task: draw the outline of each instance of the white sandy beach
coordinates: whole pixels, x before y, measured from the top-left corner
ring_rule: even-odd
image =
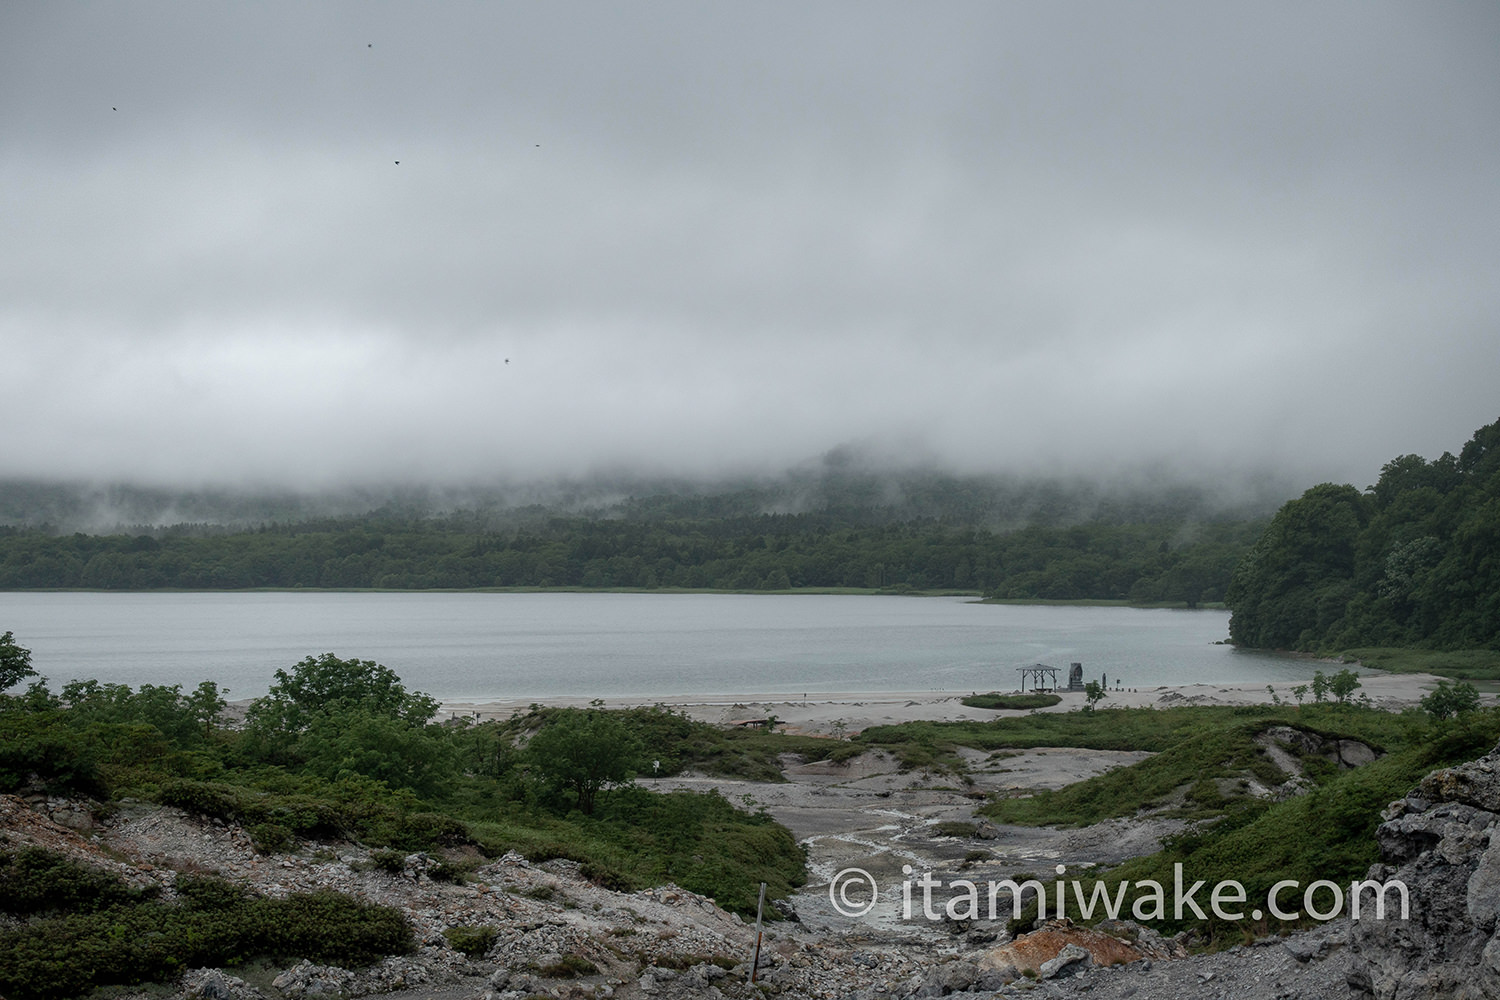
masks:
[[[811,691],[773,694],[666,695],[653,698],[632,697],[599,699],[559,698],[443,702],[440,718],[462,715],[487,719],[507,717],[535,703],[551,707],[600,705],[609,708],[663,705],[703,721],[725,724],[776,717],[779,731],[819,735],[850,735],[871,726],[922,720],[985,720],[1026,713],[970,708],[960,702],[973,691],[939,691],[836,693]],[[1156,706],[1272,703],[1273,696],[1265,684],[1193,684],[1111,690],[1098,708]],[[1441,678],[1432,675],[1360,671],[1361,688],[1355,695],[1367,695],[1376,707],[1398,710],[1417,703]],[[1084,706],[1083,693],[1061,691],[1062,703],[1042,711],[1072,711]],[[1275,695],[1286,703],[1296,703],[1291,684],[1275,686]]]

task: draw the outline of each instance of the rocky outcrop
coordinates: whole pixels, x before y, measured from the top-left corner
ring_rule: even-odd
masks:
[[[1386,808],[1377,836],[1383,862],[1372,867],[1367,878],[1382,882],[1399,879],[1409,892],[1409,919],[1376,919],[1366,914],[1351,927],[1349,984],[1360,994],[1380,1000],[1495,1000],[1500,997],[1500,937],[1497,933],[1497,917],[1500,913],[1500,836],[1495,836],[1500,820],[1500,752],[1499,748],[1476,761],[1430,773],[1410,795]]]
[[[1257,735],[1256,740],[1262,751],[1288,777],[1281,785],[1269,788],[1254,784],[1255,794],[1278,801],[1308,793],[1316,784],[1306,776],[1304,762],[1313,758],[1319,758],[1342,770],[1360,767],[1377,759],[1381,755],[1366,743],[1350,738],[1328,737],[1290,726],[1272,726]]]

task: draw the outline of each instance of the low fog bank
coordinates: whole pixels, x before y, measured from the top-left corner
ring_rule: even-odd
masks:
[[[779,515],[837,514],[840,518],[884,523],[931,519],[1004,531],[1032,524],[1063,525],[1097,520],[1143,522],[1211,520],[1266,516],[1310,484],[1286,472],[1171,468],[1161,465],[1112,470],[1095,475],[1054,472],[962,472],[927,464],[899,464],[857,447],[845,446],[781,472],[702,477],[652,474],[623,469],[580,476],[516,481],[363,484],[320,488],[272,486],[177,486],[76,480],[0,478],[0,525],[65,533],[136,534],[187,525],[240,529],[334,518],[381,516],[402,519],[450,518],[476,529],[501,529],[560,515],[623,519],[706,519]]]

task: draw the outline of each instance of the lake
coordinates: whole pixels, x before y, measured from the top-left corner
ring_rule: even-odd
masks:
[[[407,687],[446,700],[493,700],[558,696],[641,697],[726,693],[772,694],[947,690],[1010,690],[1016,686],[1017,667],[1040,662],[1058,667],[1065,680],[1069,662],[1083,662],[1086,676],[1137,687],[1194,683],[1282,683],[1308,680],[1316,664],[1217,644],[1227,636],[1227,611],[979,604],[967,598],[734,594],[221,592],[187,593],[0,592],[0,631],[11,630],[55,691],[70,679],[191,687],[211,679],[237,700],[266,694],[275,670],[322,652],[378,661],[399,673]]]

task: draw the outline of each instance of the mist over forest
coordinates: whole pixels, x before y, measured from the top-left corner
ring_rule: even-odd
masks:
[[[241,529],[371,515],[424,519],[466,514],[478,525],[498,528],[556,515],[630,519],[751,517],[761,515],[831,513],[863,523],[896,523],[925,519],[1002,531],[1033,525],[1064,526],[1098,520],[1122,522],[1251,518],[1267,516],[1309,484],[1272,471],[1209,474],[1155,466],[1102,476],[954,472],[928,465],[895,465],[846,445],[777,474],[722,477],[646,475],[622,470],[579,477],[484,483],[445,482],[366,484],[316,489],[277,487],[176,487],[133,483],[11,477],[0,479],[0,525],[50,532],[99,534],[150,533],[174,526]]]

